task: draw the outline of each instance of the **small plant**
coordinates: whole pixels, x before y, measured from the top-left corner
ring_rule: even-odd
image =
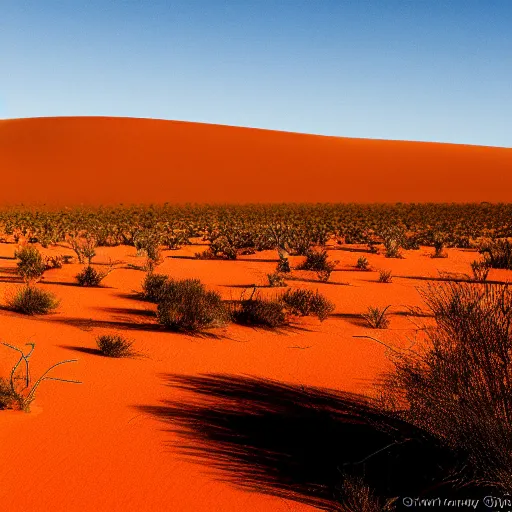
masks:
[[[234,310],[232,314],[234,321],[241,324],[267,327],[274,328],[287,325],[289,321],[283,302],[278,299],[265,298],[252,296],[251,298],[241,301]]]
[[[8,308],[14,311],[29,315],[40,314],[46,314],[58,307],[59,302],[52,293],[33,286],[27,285],[17,289],[12,295],[7,296],[7,304]]]
[[[384,329],[388,328],[389,324],[389,320],[387,315],[387,311],[390,306],[388,306],[385,308],[374,307],[370,306],[368,309],[367,313],[362,315],[367,322],[371,328],[378,329]]]
[[[433,258],[447,258],[448,254],[444,250],[446,243],[448,237],[446,233],[436,231],[431,235],[432,239],[432,244],[434,247],[434,253],[430,256]]]
[[[35,398],[36,391],[41,383],[45,380],[49,380],[72,383],[82,383],[78,381],[53,377],[47,375],[56,367],[66,363],[77,362],[77,359],[66,360],[56,363],[46,370],[40,378],[31,386],[30,365],[30,358],[35,348],[35,344],[31,343],[26,345],[31,347],[28,353],[24,353],[20,348],[6,343],[1,343],[5,346],[19,353],[20,355],[19,359],[12,368],[9,379],[0,378],[0,409],[18,409],[29,413],[31,404]],[[24,374],[20,375],[22,363],[24,363]]]
[[[207,249],[201,252],[196,252],[194,256],[196,259],[205,260],[209,260],[216,259],[216,258],[215,254],[209,249]]]
[[[79,263],[83,264],[87,260],[88,264],[90,265],[93,259],[96,254],[95,250],[97,246],[97,241],[94,237],[89,234],[85,235],[85,237],[73,236],[69,237],[69,243],[74,252],[76,253]]]
[[[383,283],[391,283],[392,281],[392,274],[391,270],[387,270],[383,269],[379,271],[379,275],[378,282]]]
[[[46,269],[46,264],[41,254],[36,247],[30,245],[26,245],[16,252],[15,255],[19,260],[17,264],[17,270],[19,275],[28,283],[33,283],[38,281],[42,276]]]
[[[292,271],[291,270],[288,257],[282,256],[284,255],[279,254],[279,263],[278,261],[276,272],[279,273],[289,273]]]
[[[276,272],[267,275],[270,287],[286,287],[287,285],[284,278],[280,273]]]
[[[474,280],[480,282],[486,282],[490,269],[490,264],[486,261],[473,261],[471,264],[472,271]]]
[[[100,335],[96,341],[97,345],[102,354],[108,357],[118,358],[125,357],[129,357],[134,354],[132,348],[133,342],[127,340],[119,335]]]
[[[158,321],[168,329],[175,331],[184,331],[197,332],[207,328],[217,327],[225,324],[229,317],[228,312],[218,293],[213,291],[208,291],[200,281],[195,279],[175,280],[169,279],[159,299],[157,313]]]
[[[297,289],[295,290],[289,290],[280,298],[284,303],[292,314],[302,316],[315,315],[322,321],[326,319],[335,309],[335,305],[318,292],[319,291],[314,292],[310,290],[302,289]]]
[[[390,227],[385,230],[382,236],[385,249],[385,257],[390,258],[402,258],[401,249],[404,245],[406,236],[405,232],[402,226],[397,225]]]
[[[62,268],[63,264],[63,257],[61,256],[46,256],[44,260],[46,270],[54,269],[58,269]]]
[[[368,271],[370,267],[369,266],[369,262],[367,258],[363,256],[360,256],[357,261],[356,268],[363,271]]]
[[[498,239],[484,244],[480,247],[479,252],[484,255],[485,260],[488,264],[490,268],[499,269],[507,269],[512,270],[512,243],[505,239]]]
[[[100,272],[98,271],[90,265],[87,265],[82,271],[75,276],[77,281],[80,286],[89,287],[95,287],[99,286],[101,282],[112,270],[112,268],[105,272]]]
[[[316,271],[318,277],[320,281],[326,282],[328,281],[332,272],[336,266],[337,262],[331,262],[327,261],[328,256],[326,250],[319,251],[309,250],[306,254],[306,259],[298,268],[301,270],[311,270]]]
[[[165,287],[167,284],[169,279],[167,275],[161,274],[147,273],[142,285],[144,299],[153,302],[157,303],[162,297],[165,292]]]

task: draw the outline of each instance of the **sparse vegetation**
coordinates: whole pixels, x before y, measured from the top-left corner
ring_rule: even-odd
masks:
[[[309,250],[306,254],[306,259],[298,268],[301,270],[311,270],[317,273],[319,280],[327,282],[332,272],[336,266],[336,262],[328,261],[328,255],[326,250],[314,251],[316,250]]]
[[[76,280],[80,286],[89,287],[95,287],[99,286],[102,281],[112,270],[112,268],[108,271],[104,272],[100,272],[90,265],[87,265],[83,270],[76,275]]]
[[[370,306],[365,314],[362,315],[367,322],[370,327],[374,329],[385,329],[389,327],[389,320],[387,312],[390,306],[383,308],[376,307]]]
[[[328,300],[321,294],[317,291],[315,292],[305,289],[295,289],[293,290],[287,290],[281,297],[281,299],[292,314],[302,316],[315,315],[322,321],[326,319],[334,311],[335,307],[333,303]]]
[[[482,282],[486,281],[490,270],[490,266],[488,262],[484,261],[473,261],[471,264],[472,274],[473,272],[473,278],[475,281]]]
[[[270,287],[286,287],[288,283],[286,283],[283,275],[278,272],[275,272],[271,274],[267,274],[268,281]]]
[[[26,412],[30,412],[30,407],[35,398],[36,391],[41,383],[46,380],[50,380],[71,383],[81,383],[78,381],[47,376],[56,367],[67,363],[76,362],[76,359],[61,361],[51,366],[44,372],[34,384],[32,384],[30,368],[30,359],[35,348],[35,344],[28,343],[30,350],[26,353],[21,349],[13,345],[1,343],[6,347],[19,353],[19,359],[14,365],[8,379],[0,378],[0,409],[18,409]]]
[[[157,274],[150,272],[146,274],[146,275],[142,285],[144,299],[153,302],[157,303],[165,292],[165,287],[169,279],[167,275],[161,274]]]
[[[369,270],[369,262],[367,258],[363,256],[360,256],[357,261],[356,268],[360,270],[365,271]]]
[[[33,283],[39,280],[42,276],[46,269],[46,264],[41,254],[35,246],[31,245],[25,245],[20,250],[16,251],[15,255],[18,259],[17,268],[18,274],[28,283]]]
[[[8,309],[27,315],[46,314],[52,311],[58,307],[59,302],[52,293],[34,286],[27,285],[17,288],[15,291],[7,295],[6,300]]]
[[[484,255],[485,261],[489,266],[490,268],[501,269],[507,269],[512,270],[512,243],[505,239],[498,239],[483,244],[480,248],[480,253]]]
[[[254,296],[248,299],[243,300],[233,308],[232,317],[235,322],[246,325],[259,326],[274,328],[284,326],[289,324],[289,319],[284,306],[283,301],[278,298],[266,298],[258,296]]]
[[[129,357],[133,355],[134,353],[132,348],[133,342],[126,339],[119,335],[101,335],[95,340],[98,348],[102,354],[108,357],[116,358]]]
[[[219,294],[213,291],[208,291],[200,281],[196,279],[174,280],[170,278],[163,288],[163,293],[159,297],[157,313],[158,321],[169,330],[196,332],[206,329],[224,325],[229,319],[228,311]]]
[[[379,271],[379,275],[378,282],[381,283],[391,283],[392,281],[392,274],[391,270],[382,269]]]

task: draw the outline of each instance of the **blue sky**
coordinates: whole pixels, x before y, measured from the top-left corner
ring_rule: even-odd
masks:
[[[352,137],[434,141],[512,147],[512,0],[499,0],[47,0],[0,0],[0,118],[89,115],[143,117],[203,122]]]

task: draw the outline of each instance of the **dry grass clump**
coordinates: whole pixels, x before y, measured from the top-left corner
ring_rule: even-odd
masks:
[[[14,311],[28,315],[42,314],[46,314],[58,308],[59,302],[52,293],[33,286],[27,285],[17,289],[12,293],[7,295],[6,299],[7,307]]]
[[[392,306],[389,306],[382,308],[370,306],[365,314],[361,315],[367,322],[370,327],[376,329],[385,329],[389,327],[389,319],[387,314],[387,310]]]
[[[101,335],[96,339],[96,343],[101,353],[106,356],[116,358],[129,357],[135,354],[132,349],[133,342],[126,339],[119,335]]]
[[[292,314],[302,316],[315,315],[322,321],[326,319],[334,311],[335,307],[333,303],[328,300],[321,294],[317,291],[315,292],[305,289],[296,289],[294,290],[287,290],[280,298],[287,308]]]
[[[356,264],[356,268],[363,271],[368,271],[370,268],[369,262],[367,258],[363,256],[359,257]]]
[[[284,306],[283,301],[278,298],[265,298],[258,296],[254,296],[246,300],[242,300],[239,304],[235,306],[232,312],[232,317],[235,322],[245,325],[261,326],[265,327],[274,328],[284,326],[289,324],[289,319]]]
[[[512,243],[505,239],[498,239],[482,245],[479,252],[484,255],[485,261],[491,268],[500,269],[507,269],[512,270]]]
[[[391,283],[392,281],[392,271],[383,269],[379,271],[379,275],[378,282],[381,283]]]
[[[488,262],[484,261],[473,261],[471,264],[472,274],[473,272],[473,278],[475,281],[482,282],[486,281],[491,267]]]
[[[162,274],[157,274],[150,272],[146,274],[146,275],[144,280],[142,284],[143,294],[144,299],[151,302],[157,303],[160,299],[164,293],[165,287],[169,279],[168,275]]]
[[[267,274],[268,281],[270,287],[285,287],[288,285],[287,284],[283,276],[283,275],[278,272],[273,272],[275,273]]]
[[[100,272],[90,265],[88,265],[80,272],[75,276],[78,284],[85,287],[95,287],[99,286],[101,282],[112,270],[104,272]]]
[[[428,331],[428,346],[422,351],[409,351],[395,355],[395,372],[386,381],[386,396],[402,418],[434,435],[454,452],[467,459],[464,478],[474,483],[483,483],[509,492],[512,488],[512,445],[512,293],[508,285],[497,285],[449,282],[430,286],[423,291],[424,299],[436,318],[437,327]]]
[[[326,250],[314,251],[316,250],[308,250],[306,254],[306,260],[297,268],[300,270],[311,270],[316,272],[320,280],[326,282],[329,278],[337,263],[328,261],[328,255]]]
[[[200,281],[196,279],[173,280],[169,279],[162,289],[162,293],[158,299],[157,317],[159,322],[169,330],[197,332],[206,329],[224,325],[229,319],[229,313],[219,294],[213,291],[208,291]]]
[[[17,264],[17,273],[28,283],[32,283],[40,279],[47,268],[43,257],[36,247],[32,245],[25,245],[15,253],[15,257],[19,260]]]

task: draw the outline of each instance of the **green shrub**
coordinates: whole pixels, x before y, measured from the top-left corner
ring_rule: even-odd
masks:
[[[157,313],[158,321],[168,329],[175,331],[188,331],[195,332],[205,329],[224,325],[229,317],[227,309],[218,293],[213,291],[207,291],[202,283],[198,280],[191,279],[179,280],[173,280],[169,279],[163,290],[164,291],[159,298]]]
[[[23,278],[25,282],[33,282],[39,280],[45,271],[46,269],[46,264],[41,254],[35,246],[27,245],[16,251],[15,255],[19,260],[17,264],[17,273]]]
[[[144,280],[142,286],[144,299],[149,301],[157,303],[163,295],[165,287],[168,283],[169,279],[167,275],[161,274],[147,273]]]
[[[318,292],[319,291],[314,292],[310,290],[302,289],[296,289],[294,290],[288,290],[282,295],[281,299],[290,311],[293,314],[302,316],[315,315],[322,321],[326,319],[335,309],[335,305]]]
[[[374,307],[370,306],[365,314],[362,315],[367,322],[371,328],[378,329],[386,329],[389,325],[389,320],[387,315],[387,311],[390,306],[388,306],[385,308]]]
[[[79,273],[76,276],[77,281],[80,286],[89,287],[95,287],[99,286],[101,282],[110,272],[99,272],[94,268],[90,264]]]
[[[8,308],[14,311],[29,315],[40,314],[46,314],[57,308],[59,302],[52,293],[33,286],[26,285],[18,289],[11,295],[7,297],[7,304]]]
[[[108,357],[119,358],[132,356],[133,352],[132,348],[133,342],[127,340],[119,335],[100,335],[96,341],[97,345],[102,354]]]

